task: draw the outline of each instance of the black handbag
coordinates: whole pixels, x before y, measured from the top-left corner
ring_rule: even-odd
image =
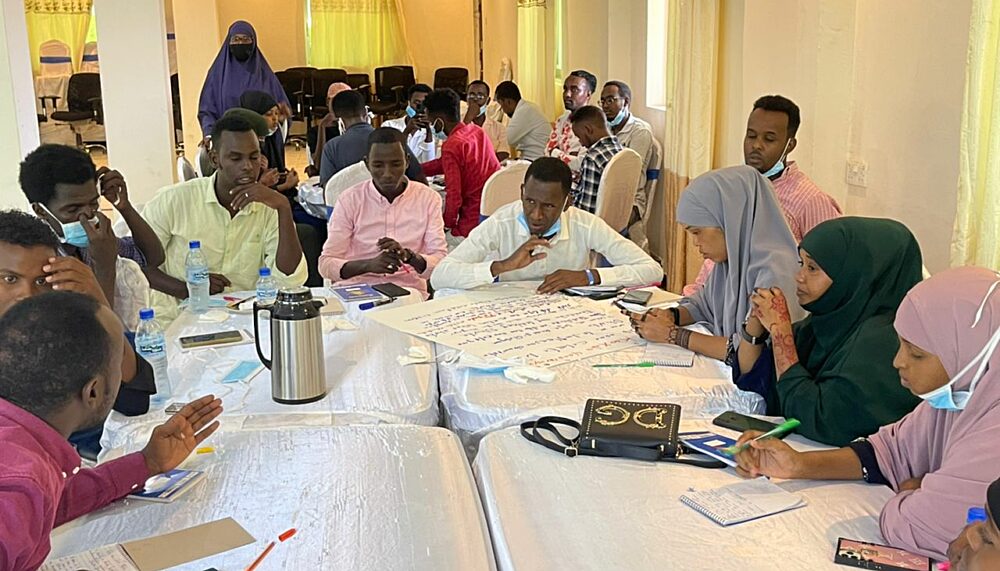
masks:
[[[680,405],[665,403],[643,403],[595,399],[588,399],[585,409],[582,424],[564,417],[546,416],[520,424],[520,431],[524,438],[570,457],[580,455],[627,458],[650,461],[673,462],[708,468],[723,468],[727,465],[717,460],[706,460],[681,457],[684,449],[678,438],[678,431],[681,409]],[[576,436],[571,439],[558,430],[558,426],[570,427],[576,431]],[[552,433],[556,440],[548,439],[542,432]]]

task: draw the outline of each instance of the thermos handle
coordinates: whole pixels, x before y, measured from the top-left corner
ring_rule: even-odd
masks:
[[[266,368],[271,369],[272,367],[272,360],[265,358],[260,345],[259,320],[259,312],[262,310],[266,310],[268,314],[268,319],[270,320],[272,313],[272,305],[263,306],[255,302],[253,306],[253,319],[254,329],[255,345],[259,358]]]

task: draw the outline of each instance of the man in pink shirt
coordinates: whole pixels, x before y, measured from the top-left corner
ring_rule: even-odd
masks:
[[[440,196],[426,185],[410,180],[404,175],[408,165],[404,135],[393,128],[378,128],[369,135],[366,164],[372,175],[372,179],[349,188],[340,196],[331,216],[328,228],[328,237],[319,260],[320,274],[338,284],[391,282],[402,287],[414,288],[427,297],[426,281],[437,264],[447,253]]]
[[[140,488],[150,476],[174,469],[203,441],[219,427],[215,419],[221,412],[221,402],[209,395],[191,403],[154,430],[145,449],[105,463],[93,469],[82,469],[80,457],[66,439],[72,433],[104,423],[120,387],[124,337],[121,322],[107,306],[84,294],[69,292],[49,292],[23,299],[8,310],[0,320],[0,515],[0,570],[15,571],[38,569],[50,551],[49,537],[53,528],[104,506]],[[100,538],[94,538],[94,545],[104,544]]]
[[[487,179],[500,168],[494,148],[487,134],[478,125],[462,122],[460,111],[460,98],[453,89],[437,89],[425,99],[425,107],[436,138],[444,140],[441,149],[441,158],[423,164],[423,171],[428,177],[444,173],[446,189],[444,216],[444,225],[454,238],[465,238],[479,223],[482,189]]]
[[[766,95],[757,100],[749,117],[743,146],[745,164],[754,167],[770,180],[789,227],[797,243],[814,227],[820,223],[843,214],[839,204],[830,196],[820,190],[817,185],[792,162],[785,164],[785,160],[797,145],[796,134],[800,124],[800,111],[795,103],[781,95]],[[683,295],[690,295],[703,286],[714,265],[710,260],[706,260],[694,284],[684,286]]]

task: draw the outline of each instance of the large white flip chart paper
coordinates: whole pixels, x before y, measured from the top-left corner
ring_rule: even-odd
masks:
[[[641,341],[629,327],[627,319],[618,312],[590,306],[584,301],[559,295],[536,295],[485,299],[481,296],[463,294],[437,300],[369,313],[368,317],[389,327],[483,358],[543,367],[551,367],[597,355],[640,345]]]

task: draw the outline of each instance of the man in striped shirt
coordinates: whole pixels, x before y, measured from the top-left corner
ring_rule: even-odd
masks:
[[[800,111],[795,103],[781,95],[766,95],[757,100],[749,117],[743,145],[745,164],[754,167],[770,180],[794,238],[798,242],[814,227],[820,223],[843,214],[839,204],[830,196],[820,190],[817,185],[792,162],[785,164],[787,157],[797,145],[796,134],[800,124]],[[714,265],[710,260],[706,260],[694,284],[684,286],[683,295],[690,295],[703,286]]]

